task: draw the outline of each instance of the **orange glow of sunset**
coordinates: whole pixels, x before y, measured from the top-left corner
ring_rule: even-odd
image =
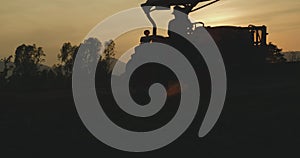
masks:
[[[42,0],[38,1],[34,0],[2,0],[0,8],[0,37],[1,49],[0,58],[13,54],[17,46],[24,44],[36,44],[44,49],[47,56],[46,64],[51,65],[57,62],[57,55],[63,43],[69,41],[77,45],[81,42],[87,33],[98,23],[105,18],[120,11],[133,7],[137,7],[146,0],[130,0],[122,1],[100,0]],[[208,26],[232,25],[239,26],[248,26],[249,24],[260,25],[267,25],[269,34],[268,41],[276,44],[285,51],[292,50],[300,50],[300,22],[299,18],[300,12],[300,0],[254,0],[250,1],[242,0],[221,0],[221,1],[203,9],[191,14],[192,17],[203,22]],[[129,43],[138,43],[139,37],[127,38],[132,41]],[[138,32],[134,34],[140,35]]]

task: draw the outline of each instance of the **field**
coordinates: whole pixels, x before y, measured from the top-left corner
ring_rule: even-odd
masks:
[[[122,156],[127,157],[162,157],[176,155],[176,157],[191,157],[196,154],[207,157],[290,157],[298,153],[300,142],[300,127],[299,123],[300,117],[300,64],[283,64],[281,65],[273,65],[260,70],[259,73],[251,72],[244,73],[228,80],[229,86],[226,102],[221,116],[217,124],[211,132],[205,138],[198,138],[197,135],[202,120],[203,108],[199,108],[198,116],[187,131],[177,140],[168,146],[158,150],[144,154],[138,153],[125,153],[109,147],[102,143],[92,136],[84,126],[77,114],[73,99],[71,90],[57,90],[33,92],[0,92],[0,135],[1,155],[8,154],[8,157],[20,156],[25,157],[87,157],[108,155],[112,157]]]

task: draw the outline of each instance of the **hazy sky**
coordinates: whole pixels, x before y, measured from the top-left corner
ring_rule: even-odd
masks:
[[[0,58],[13,54],[17,46],[24,44],[36,44],[43,47],[47,55],[47,60],[46,64],[51,65],[55,63],[61,46],[64,42],[70,41],[74,44],[79,44],[90,30],[98,23],[105,18],[122,10],[138,6],[146,0],[38,0],[1,0],[0,11],[0,41],[1,45],[0,50]],[[190,15],[208,25],[212,26],[223,25],[229,25],[248,26],[248,24],[260,25],[264,25],[268,26],[269,38],[269,42],[273,42],[286,51],[291,50],[300,50],[300,0],[223,0],[198,12]]]

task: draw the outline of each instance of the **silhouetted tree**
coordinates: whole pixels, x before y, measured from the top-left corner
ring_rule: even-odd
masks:
[[[112,40],[109,41],[105,43],[105,48],[103,52],[103,56],[102,54],[100,61],[101,63],[101,66],[105,69],[103,70],[107,73],[110,73],[112,69],[112,68],[116,62],[115,55],[115,42]]]
[[[115,43],[111,40],[106,42],[104,46],[103,54],[101,56],[100,53],[102,47],[102,43],[96,38],[89,38],[79,45],[80,46],[72,45],[70,42],[64,43],[58,55],[59,64],[55,64],[52,68],[52,71],[55,75],[55,80],[58,84],[62,82],[61,86],[66,87],[64,86],[70,87],[71,83],[72,73],[75,60],[75,57],[78,56],[78,60],[82,64],[80,65],[83,70],[87,72],[94,71],[95,67],[90,67],[91,63],[97,64],[96,72],[97,76],[101,76],[101,80],[105,80],[109,78],[109,74],[111,70],[111,65],[115,63],[116,59],[114,59],[115,53]]]
[[[55,68],[57,73],[60,73],[57,75],[62,75],[68,78],[70,78],[72,74],[72,70],[76,54],[79,48],[79,47],[75,45],[73,47],[72,45],[69,41],[68,43],[64,43],[60,51],[60,54],[58,54],[58,58],[60,62],[60,64],[56,65]]]
[[[286,62],[286,59],[284,58],[284,54],[282,54],[282,49],[280,49],[275,45],[271,43],[270,42],[267,46],[268,50],[268,54],[267,58],[268,62],[275,63],[279,63]]]
[[[44,57],[46,56],[42,48],[43,47],[37,47],[35,44],[31,45],[27,45],[23,44],[16,49],[14,57],[14,63],[15,67],[13,73],[13,74],[10,78],[10,85],[21,90],[23,88],[21,87],[28,89],[32,89],[39,86],[41,82],[39,78],[41,72],[40,69],[41,64],[45,61]]]
[[[17,48],[15,52],[14,63],[16,67],[14,70],[14,76],[21,77],[33,77],[38,75],[38,72],[40,64],[45,61],[44,57],[46,56],[42,48],[43,47],[36,47],[36,45],[35,44],[31,45],[27,45],[23,44]]]
[[[80,64],[81,68],[88,72],[94,71],[95,68],[90,66],[93,64],[98,63],[101,59],[100,55],[100,51],[102,46],[101,42],[96,38],[90,38],[86,40],[80,45],[79,50],[77,54],[78,61],[81,65]]]
[[[291,51],[293,52],[289,52],[290,58],[289,56],[290,60],[288,61],[292,62],[296,62],[300,61],[299,59],[300,58],[296,56],[299,56],[296,54],[299,54],[295,51]]]
[[[7,84],[9,75],[9,71],[12,71],[13,67],[12,64],[11,66],[13,56],[12,55],[8,57],[3,59],[0,59],[1,62],[3,62],[3,70],[1,70],[0,75],[0,87],[4,87]]]
[[[105,43],[105,49],[103,53],[104,59],[105,60],[114,58],[115,54],[115,42],[112,40],[111,40]]]

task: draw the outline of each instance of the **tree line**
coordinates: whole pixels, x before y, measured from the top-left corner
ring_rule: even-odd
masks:
[[[86,55],[84,60],[94,60],[98,59],[92,56],[94,54],[99,52],[100,48],[105,48],[103,53],[98,60],[97,75],[107,78],[110,74],[110,69],[113,60],[115,62],[115,42],[111,40],[104,43],[101,43],[98,39],[94,38],[89,38],[82,43],[78,45],[73,45],[69,42],[64,43],[61,48],[57,56],[58,63],[49,68],[43,64],[46,59],[46,54],[42,48],[34,44],[30,45],[23,44],[17,47],[14,54],[4,58],[1,61],[3,65],[2,71],[0,73],[0,90],[26,90],[49,89],[70,88],[71,86],[72,71],[75,59],[79,49],[81,49]]]
[[[102,43],[96,38],[90,38],[78,45],[72,45],[69,41],[63,44],[57,56],[58,63],[49,68],[45,68],[43,64],[45,62],[46,54],[41,46],[40,48],[34,44],[30,45],[23,44],[17,47],[14,54],[4,58],[1,61],[3,65],[2,72],[0,69],[0,90],[25,90],[48,89],[71,88],[72,71],[76,55],[80,48],[83,56],[82,58],[87,62],[96,62],[93,60],[97,60],[96,79],[102,81],[95,84],[104,87],[102,86],[107,86],[110,82],[111,69],[117,60],[114,58],[115,54],[115,43],[113,40]],[[282,53],[282,49],[279,49],[276,45],[269,43],[267,50],[268,53],[266,61],[270,63],[280,63],[287,62]],[[97,58],[97,54],[101,48],[105,48],[100,58]]]

